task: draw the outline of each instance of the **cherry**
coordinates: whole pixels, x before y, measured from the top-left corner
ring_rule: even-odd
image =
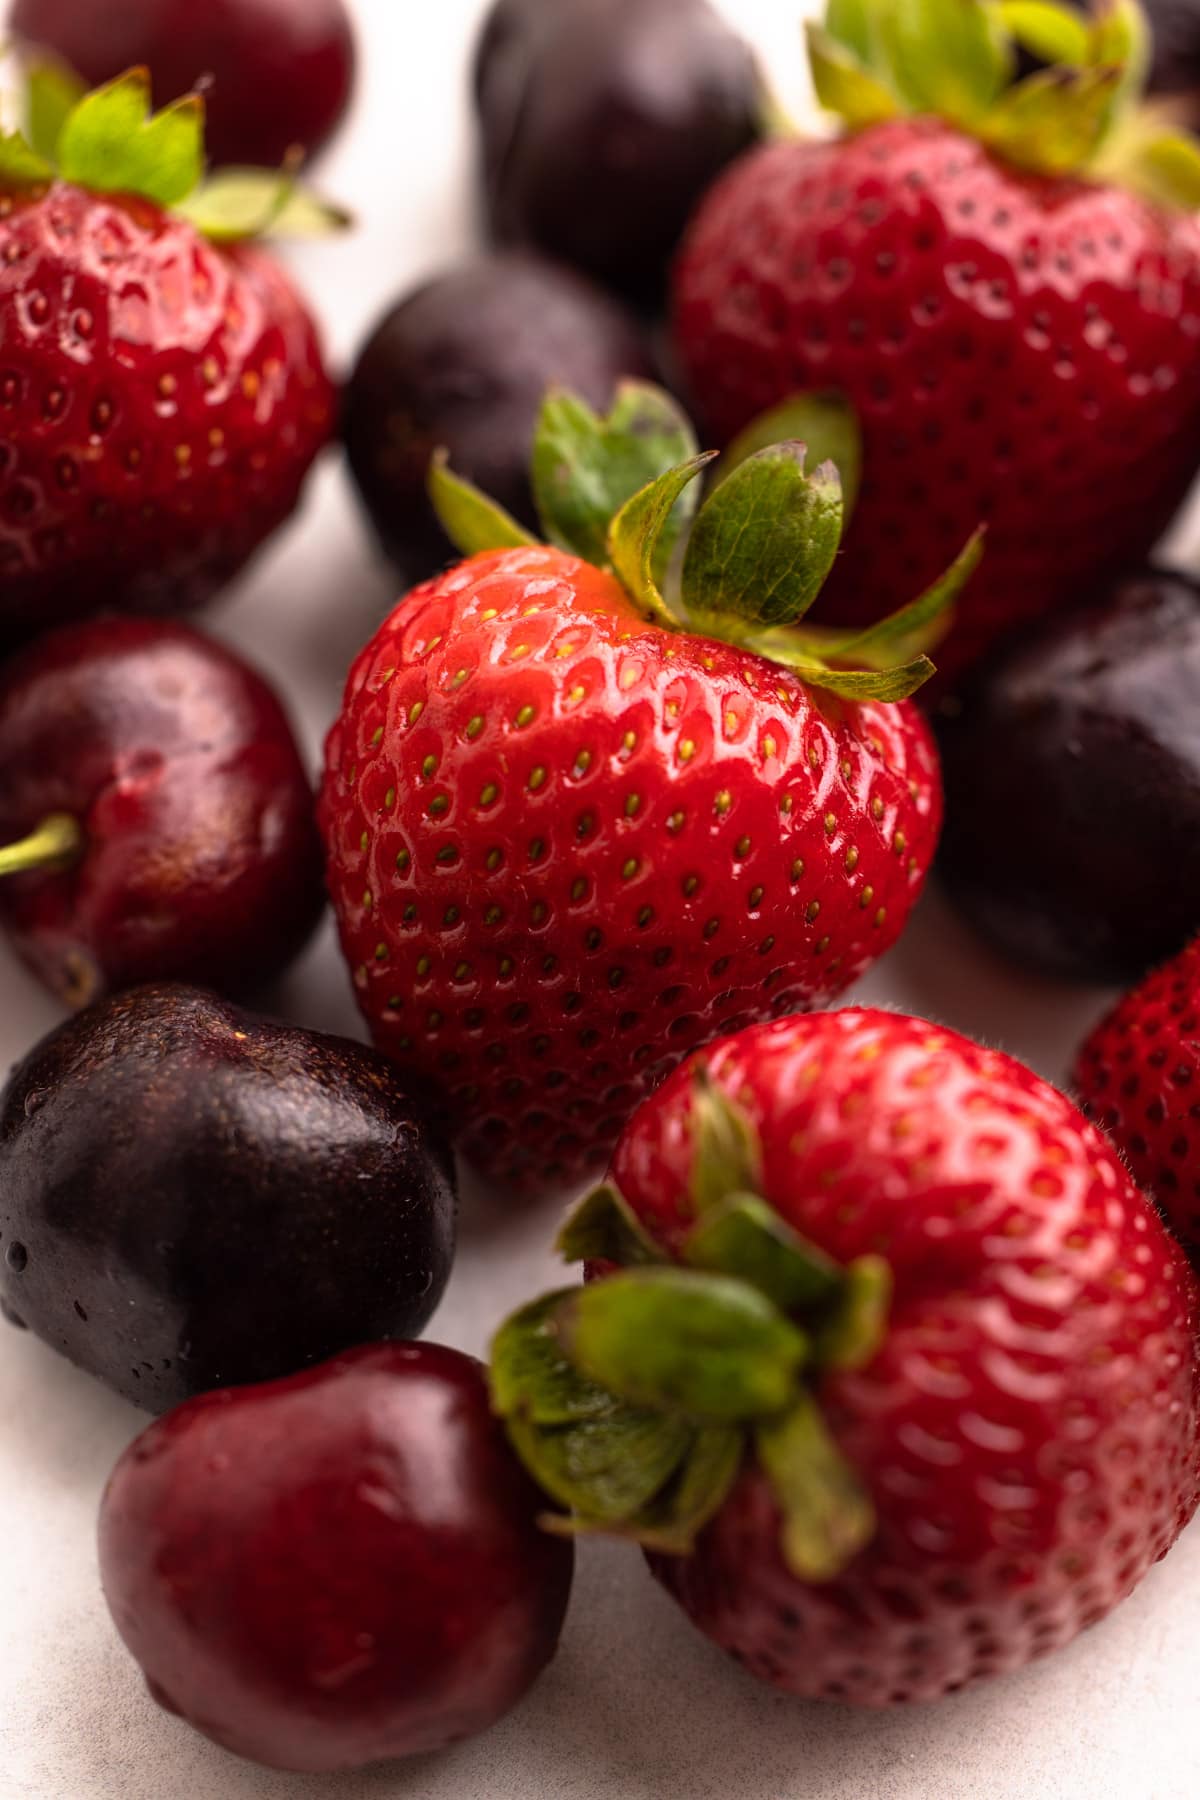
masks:
[[[476,483],[530,528],[538,529],[529,475],[534,423],[549,385],[564,385],[599,409],[608,410],[621,377],[650,375],[649,351],[637,323],[619,304],[570,271],[529,256],[505,254],[478,258],[432,280],[401,300],[380,323],[363,349],[346,394],[344,430],[349,460],[363,500],[385,550],[409,584],[425,579],[455,554],[432,512],[425,485],[434,451],[448,448],[455,471]]]
[[[106,5],[99,0],[15,0],[9,24],[18,37],[51,50],[93,87],[138,64],[149,67],[156,101],[160,105],[185,93],[206,77],[207,150],[213,163],[275,167],[297,145],[313,156],[333,134],[347,109],[354,78],[356,49],[344,0],[122,0]]]
[[[1129,983],[1183,947],[1200,926],[1200,587],[1180,575],[1152,572],[1123,580],[1105,597],[1023,637],[1004,654],[985,665],[943,708],[939,724],[947,807],[939,871],[952,897],[981,932],[1015,961],[1077,979]]]
[[[283,1377],[365,1340],[414,1337],[429,1322],[449,1277],[455,1234],[455,1201],[450,1157],[399,1072],[379,1054],[348,1040],[308,1032],[245,1012],[197,989],[162,983],[114,996],[65,1022],[18,1064],[0,1098],[0,1301],[10,1316],[136,1404],[159,1411],[212,1387]]]
[[[264,680],[231,652],[178,621],[109,617],[61,628],[8,662],[0,676],[0,846],[0,920],[27,966],[69,1005],[83,1006],[107,990],[174,976],[235,993],[261,986],[288,965],[309,939],[324,906],[322,866],[310,785],[282,706]]]
[[[476,53],[475,92],[480,123],[487,214],[499,242],[527,244],[557,256],[621,291],[640,297],[652,295],[663,285],[669,259],[698,200],[725,166],[757,139],[763,102],[751,53],[703,0],[500,0],[490,12]]]
[[[491,1409],[481,1365],[455,1350],[422,1344],[364,1348],[299,1376],[269,1385],[202,1396],[147,1429],[120,1460],[103,1496],[99,1532],[102,1584],[117,1627],[160,1703],[236,1754],[288,1770],[326,1772],[434,1750],[488,1728],[517,1702],[554,1654],[570,1590],[573,1547],[539,1530],[540,1496],[511,1453]]]

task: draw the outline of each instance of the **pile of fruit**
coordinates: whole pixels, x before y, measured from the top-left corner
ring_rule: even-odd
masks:
[[[269,240],[347,224],[307,183],[352,91],[355,44],[342,2],[15,0],[25,119],[0,146],[0,926],[70,1016],[18,1064],[0,1098],[0,1309],[156,1418],[119,1461],[100,1507],[100,1574],[114,1621],[159,1702],[235,1753],[290,1770],[332,1770],[446,1747],[505,1714],[555,1654],[579,1536],[625,1537],[698,1627],[754,1675],[794,1695],[877,1706],[938,1698],[1047,1653],[1108,1614],[1172,1546],[1200,1501],[1200,590],[1150,559],[1200,466],[1200,6],[1120,0],[830,0],[807,45],[828,132],[806,137],[781,121],[748,50],[703,0],[496,0],[473,66],[488,249],[401,299],[373,331],[339,396],[315,322]],[[351,667],[316,795],[270,682],[179,616],[213,598],[295,511],[310,468],[336,437],[404,595]],[[929,1021],[834,1003],[898,940],[935,864],[953,902],[1003,956],[1064,978],[1135,985],[1079,1052],[1074,1102],[1007,1056]],[[496,1333],[488,1366],[421,1338],[452,1272],[458,1156],[514,1211],[534,1192],[575,1196],[558,1247],[584,1278],[526,1302]],[[247,1010],[308,943],[329,898],[373,1049]]]

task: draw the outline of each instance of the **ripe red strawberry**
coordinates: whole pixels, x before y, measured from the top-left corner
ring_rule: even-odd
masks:
[[[831,562],[841,525],[836,473],[828,463],[806,478],[802,446],[782,446],[742,465],[701,512],[683,569],[684,611],[672,615],[650,577],[644,509],[665,494],[656,527],[699,464],[695,461],[636,496],[613,522],[572,512],[590,493],[557,442],[572,432],[587,481],[623,498],[638,482],[621,458],[687,454],[687,438],[654,391],[629,385],[604,428],[578,401],[551,400],[542,426],[534,473],[551,537],[616,563],[624,580],[559,548],[534,544],[511,520],[491,519],[490,542],[516,546],[475,555],[405,599],[356,661],[329,745],[321,808],[330,890],[361,1005],[377,1043],[395,1060],[440,1082],[468,1155],[506,1180],[571,1179],[599,1168],[635,1102],[696,1044],[758,1018],[813,1006],[840,992],[896,940],[921,889],[940,823],[940,778],[930,738],[916,710],[869,696],[907,693],[929,665],[875,676],[822,670],[811,640],[787,628]],[[758,507],[758,520],[741,539],[742,565],[717,567],[728,545]]]
[[[574,1516],[561,1529],[617,1531],[649,1547],[655,1573],[702,1629],[759,1676],[802,1696],[880,1705],[937,1697],[1059,1647],[1114,1608],[1172,1544],[1197,1507],[1200,1435],[1196,1340],[1200,1293],[1184,1258],[1104,1140],[1062,1095],[1014,1061],[919,1020],[858,1009],[758,1026],[695,1058],[640,1109],[619,1141],[610,1188],[588,1198],[563,1236],[566,1253],[635,1265],[533,1305],[502,1329],[493,1353],[493,1396],[528,1467]]]
[[[982,1],[869,0],[838,12],[875,15],[874,56],[865,66],[848,46],[816,30],[812,57],[820,95],[858,130],[833,141],[779,141],[749,154],[722,179],[701,209],[679,260],[675,288],[675,338],[703,421],[721,442],[797,388],[840,388],[859,412],[866,450],[861,504],[826,601],[827,618],[861,623],[931,576],[979,519],[990,521],[989,552],[939,664],[948,673],[974,659],[1008,628],[1072,600],[1100,575],[1142,558],[1172,518],[1200,462],[1200,228],[1191,212],[1200,197],[1200,159],[1191,141],[1171,136],[1169,156],[1133,127],[1118,140],[1115,88],[1133,10],[1096,22],[1093,32],[1110,34],[1099,68],[1043,74],[1005,90],[1013,62],[994,15]],[[1128,148],[1127,167],[1112,161],[1118,141]]]
[[[1074,1079],[1086,1112],[1108,1133],[1130,1166],[1136,1180],[1160,1204],[1169,1225],[1194,1260],[1200,1265],[1200,940],[1129,993],[1096,1027],[1081,1050]]]
[[[148,91],[137,73],[82,101],[56,134],[56,162],[10,137],[0,147],[0,636],[8,639],[107,606],[164,611],[207,600],[292,512],[309,466],[329,434],[333,400],[312,320],[281,267],[251,242],[208,243],[189,217],[164,209],[192,190],[202,167],[201,102],[182,102],[147,123]],[[232,194],[227,182],[199,199],[196,215],[216,225],[212,199]],[[263,178],[255,220],[266,218],[278,176]]]

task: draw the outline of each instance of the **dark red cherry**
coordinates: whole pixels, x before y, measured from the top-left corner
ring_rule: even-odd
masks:
[[[693,208],[723,168],[757,139],[763,98],[750,50],[703,0],[500,0],[490,12],[476,52],[475,85],[488,219],[498,242],[525,244],[572,264],[621,291],[640,298],[655,296]]]
[[[156,103],[165,104],[206,80],[208,154],[213,163],[276,167],[294,146],[313,156],[333,134],[346,110],[355,77],[355,44],[344,0],[112,0],[15,0],[9,24],[15,36],[50,49],[93,87],[138,64],[150,68]]]
[[[607,412],[622,378],[651,375],[649,349],[638,323],[618,303],[569,270],[520,254],[479,257],[423,285],[392,308],[365,344],[345,396],[344,433],[351,468],[381,543],[409,584],[423,580],[456,554],[433,514],[426,487],[433,452],[445,447],[456,472],[474,482],[530,528],[538,529],[529,475],[535,421],[549,386],[565,386],[599,409]]]
[[[1016,962],[1073,979],[1129,983],[1180,950],[1200,928],[1200,588],[1182,575],[1150,572],[1120,582],[1108,596],[1028,634],[978,671],[942,709],[939,726],[946,789],[946,821],[938,868],[950,893],[972,924]]]
[[[294,1771],[336,1771],[442,1748],[491,1726],[518,1701],[555,1653],[570,1589],[574,1550],[536,1524],[543,1501],[506,1445],[479,1363],[449,1348],[420,1344],[368,1348],[271,1386],[205,1394],[150,1427],[126,1452],[107,1485],[98,1534],[103,1587],[116,1625],[160,1703],[239,1756]]]
[[[28,966],[69,1005],[82,1006],[109,990],[163,978],[185,979],[235,994],[259,988],[287,966],[307,942],[324,908],[323,876],[310,784],[282,706],[264,679],[229,650],[177,621],[108,617],[66,627],[41,639],[2,667],[0,689],[0,922]]]

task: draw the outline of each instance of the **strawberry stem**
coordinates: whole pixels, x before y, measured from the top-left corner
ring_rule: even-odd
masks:
[[[0,877],[30,872],[47,871],[67,866],[78,858],[84,846],[84,834],[77,821],[68,814],[51,814],[25,839],[0,849]]]

